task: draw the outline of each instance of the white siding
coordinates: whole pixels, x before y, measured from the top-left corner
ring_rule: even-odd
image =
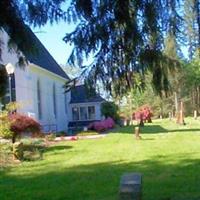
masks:
[[[31,64],[22,69],[17,66],[15,70],[16,96],[16,101],[22,103],[22,107],[19,112],[29,115],[33,117],[37,120],[43,125],[56,124],[58,131],[67,130],[68,121],[68,116],[69,112],[66,114],[65,109],[65,103],[64,91],[63,86],[66,80],[63,78],[40,67],[33,64]],[[8,35],[4,32],[0,32],[1,36],[4,41],[4,46],[2,54],[2,60],[0,63],[4,64],[11,63],[16,66],[18,59],[17,55],[13,52],[9,52],[7,47]],[[42,113],[42,117],[39,121],[38,112],[38,107],[37,86],[37,82],[38,78],[40,80]],[[57,117],[55,118],[53,110],[53,84],[55,84],[56,89],[56,93]],[[69,105],[67,102],[67,106]],[[69,111],[71,110],[68,108]]]

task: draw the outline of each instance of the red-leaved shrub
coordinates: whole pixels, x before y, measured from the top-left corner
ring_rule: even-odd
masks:
[[[136,120],[141,124],[143,124],[143,120],[144,122],[148,121],[146,122],[150,122],[152,121],[151,118],[153,115],[151,108],[147,105],[143,105],[145,106],[141,106],[134,114],[135,120]]]
[[[115,123],[113,119],[109,117],[107,119],[100,121],[94,122],[90,124],[89,123],[88,129],[93,129],[97,131],[98,132],[102,132],[112,128],[115,126]]]
[[[13,133],[13,137],[12,139],[13,143],[14,143],[17,136],[25,132],[38,133],[40,132],[41,128],[40,124],[35,120],[32,118],[25,115],[19,114],[20,113],[10,114],[9,118],[11,122],[11,128],[10,128]]]

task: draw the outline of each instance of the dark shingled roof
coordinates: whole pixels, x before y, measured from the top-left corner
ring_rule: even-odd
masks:
[[[32,31],[28,26],[25,26],[25,28],[26,28],[31,40],[34,41],[35,47],[33,48],[36,48],[36,52],[32,53],[27,52],[23,52],[23,53],[27,60],[28,60],[32,63],[39,66],[40,67],[49,71],[62,77],[66,79],[70,79],[69,78],[67,75],[54,59],[44,46]]]
[[[95,93],[91,94],[90,93],[84,85],[79,85],[81,86],[75,86],[75,87],[71,89],[71,99],[70,103],[72,104],[73,103],[82,103],[97,102],[101,102],[106,100],[99,95]]]

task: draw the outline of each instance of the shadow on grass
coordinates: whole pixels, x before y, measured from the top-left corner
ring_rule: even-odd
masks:
[[[200,129],[186,129],[188,128],[182,129],[176,129],[172,130],[170,129],[166,129],[159,125],[154,125],[150,124],[152,125],[145,124],[145,126],[143,127],[141,127],[141,133],[144,134],[157,134],[161,133],[178,132],[200,132]],[[118,133],[133,134],[135,130],[135,126],[128,126],[126,127],[121,127],[117,129],[112,130],[111,133]]]
[[[72,147],[73,146],[61,145],[53,145],[55,146],[50,146],[45,149],[45,152],[57,151],[61,151],[71,149]]]
[[[145,134],[147,133],[154,134],[160,133],[164,133],[168,132],[168,130],[159,125],[151,125],[145,124],[145,126],[143,127],[141,127],[141,132]],[[126,127],[121,127],[117,129],[115,129],[112,131],[110,132],[114,133],[118,133],[133,134],[135,130],[135,126],[128,126]]]
[[[42,174],[35,172],[28,175],[13,175],[6,171],[0,172],[0,200],[19,200],[23,199],[32,200],[65,200],[63,199],[72,200],[117,200],[118,196],[119,180],[123,173],[128,172],[141,172],[143,175],[143,200],[193,200],[200,199],[200,195],[199,191],[200,185],[200,160],[185,159],[170,165],[172,157],[162,157],[162,159],[158,159],[158,157],[152,158],[139,162],[133,162],[127,163],[124,161],[109,162],[75,166],[70,168],[59,168],[59,163],[57,168],[45,171]],[[180,157],[184,157],[184,155],[180,155]]]

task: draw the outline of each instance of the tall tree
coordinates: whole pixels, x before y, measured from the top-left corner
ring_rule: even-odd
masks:
[[[195,52],[198,47],[198,42],[199,44],[200,40],[198,34],[198,33],[200,29],[200,23],[198,27],[197,18],[197,11],[199,12],[198,6],[197,8],[198,2],[197,0],[185,0],[184,3],[184,12],[185,30],[186,46],[188,49],[188,55],[191,60]],[[199,39],[199,42],[198,41]]]
[[[180,6],[176,3],[180,0],[86,0],[71,0],[69,8],[66,12],[62,10],[62,3],[69,1],[65,0],[0,0],[0,28],[5,28],[10,37],[9,45],[15,43],[17,48],[22,51],[33,51],[34,44],[30,42],[27,32],[23,28],[24,24],[27,23],[36,26],[41,26],[45,24],[49,21],[52,23],[61,19],[78,22],[77,28],[71,33],[64,38],[65,42],[69,42],[74,44],[74,49],[69,59],[70,63],[82,66],[85,59],[92,55],[94,56],[94,62],[85,68],[85,74],[93,86],[100,80],[108,91],[115,90],[115,94],[122,95],[132,88],[136,86],[135,73],[140,73],[142,81],[143,72],[148,68],[153,72],[153,82],[157,91],[168,90],[166,68],[172,70],[178,64],[176,60],[167,56],[162,53],[164,41],[163,39],[168,25],[169,17],[171,14],[167,8],[173,5]],[[174,21],[175,25],[180,22]]]
[[[75,17],[79,19],[78,25],[74,32],[67,34],[64,40],[74,44],[74,48],[69,59],[70,64],[82,66],[84,59],[89,57],[90,55],[94,55],[94,62],[85,68],[86,76],[91,82],[92,79],[92,85],[95,86],[96,82],[101,81],[107,90],[115,90],[115,94],[123,95],[136,85],[135,76],[136,73],[143,73],[147,68],[151,70],[153,74],[153,82],[157,91],[167,90],[167,74],[165,74],[165,68],[172,70],[177,64],[176,60],[167,56],[162,53],[163,47],[163,37],[167,27],[170,13],[165,7],[170,7],[169,0],[160,0],[156,1],[150,0],[138,0],[134,1],[128,0],[111,0],[107,1],[87,0],[73,0],[67,13],[75,13]],[[177,5],[176,0],[170,0],[171,4]],[[178,21],[174,21],[174,23],[178,23]]]

